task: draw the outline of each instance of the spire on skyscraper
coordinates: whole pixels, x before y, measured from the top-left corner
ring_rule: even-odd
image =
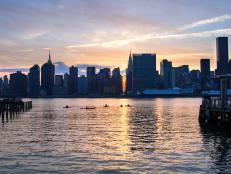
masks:
[[[131,49],[130,51],[129,60],[132,59]]]
[[[49,49],[49,55],[48,62],[46,63],[52,64],[50,51]]]

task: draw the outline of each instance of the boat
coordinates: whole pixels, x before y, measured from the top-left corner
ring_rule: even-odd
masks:
[[[79,108],[81,109],[96,109],[96,107],[94,106],[88,106],[84,107]]]
[[[67,105],[62,108],[66,109],[70,107],[70,106]]]
[[[109,105],[105,104],[104,107],[109,107]]]

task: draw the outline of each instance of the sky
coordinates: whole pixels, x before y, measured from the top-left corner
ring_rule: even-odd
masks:
[[[123,72],[127,65],[129,53],[157,53],[157,69],[159,69],[159,64],[162,59],[167,59],[173,62],[173,66],[178,66],[184,64],[188,64],[191,69],[199,69],[199,60],[202,58],[211,58],[211,69],[216,68],[216,59],[215,40],[217,36],[231,36],[231,0],[141,0],[51,0],[0,0],[0,75],[20,69],[25,71],[35,64],[41,65],[48,60],[48,50],[51,49],[52,61],[63,67],[74,65],[96,65],[100,67],[120,67]]]

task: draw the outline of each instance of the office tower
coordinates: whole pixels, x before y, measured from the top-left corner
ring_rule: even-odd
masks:
[[[191,83],[194,84],[192,83],[196,83],[200,81],[200,70],[191,70],[189,74],[189,75],[190,84]]]
[[[184,88],[189,82],[189,66],[187,65],[183,65],[181,66],[172,68],[174,69],[175,79],[175,86],[180,88]]]
[[[231,73],[231,60],[229,60],[228,67],[228,71],[227,71],[230,75]]]
[[[63,75],[55,75],[55,86],[58,87],[63,87]]]
[[[116,68],[114,68],[112,72],[112,81],[114,90],[114,94],[117,95],[121,95],[122,93],[122,88],[123,90],[122,85],[122,77],[120,73],[120,68],[118,67]]]
[[[78,92],[78,67],[71,66],[69,69],[69,94],[77,94]]]
[[[88,82],[87,78],[83,75],[79,77],[78,80],[78,93],[82,95],[86,95],[87,93],[88,86]]]
[[[165,59],[161,61],[160,64],[160,72],[162,84],[162,86],[164,89],[173,88],[172,67],[172,62],[169,61]]]
[[[217,60],[217,66],[216,73],[217,75],[226,74],[228,71],[228,62],[229,58],[228,53],[228,37],[217,37],[216,40],[216,44]]]
[[[141,92],[146,89],[151,89],[156,88],[156,54],[133,54],[133,59],[132,76],[132,86],[133,92]]]
[[[9,91],[9,81],[7,75],[4,75],[3,78],[3,84],[2,91],[3,95],[7,95]]]
[[[97,76],[97,83],[98,95],[110,94],[113,93],[111,87],[112,86],[111,81],[110,69],[108,68],[102,68],[104,69],[100,69],[100,71]]]
[[[200,62],[201,78],[201,86],[202,90],[208,90],[210,87],[210,59],[201,59]]]
[[[27,94],[27,77],[26,75],[21,73],[21,71],[17,71],[16,73],[10,74],[10,82],[9,80],[10,93],[12,96],[21,97],[25,97]]]
[[[126,70],[126,92],[132,91],[132,66],[133,62],[131,52],[130,53],[128,62],[128,66]]]
[[[34,65],[34,66],[30,68],[28,75],[29,91],[29,95],[33,97],[38,97],[40,94],[40,67],[38,65]]]
[[[49,57],[47,63],[43,64],[41,68],[41,87],[47,96],[51,96],[53,93],[54,82],[55,70],[55,65],[52,64],[50,52],[49,50]]]
[[[95,67],[87,67],[87,72],[88,88],[88,94],[96,94],[97,92],[97,84],[96,75],[96,71]]]
[[[64,82],[63,75],[59,74],[60,75],[55,75],[55,84],[53,88],[53,96],[62,97],[67,95],[67,90],[64,86]]]
[[[3,78],[3,82],[4,86],[8,86],[9,82],[7,75],[4,75]]]
[[[2,97],[3,93],[3,80],[4,79],[0,78],[0,94]]]
[[[69,86],[69,74],[67,73],[65,73],[63,79],[63,87],[65,91],[65,94],[68,94]]]

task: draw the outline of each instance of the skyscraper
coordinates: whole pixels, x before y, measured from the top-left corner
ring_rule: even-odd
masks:
[[[83,75],[79,77],[78,80],[78,93],[82,95],[86,95],[87,93],[88,85],[87,87],[88,83],[87,78]]]
[[[111,93],[110,88],[111,84],[110,73],[110,69],[108,68],[102,68],[104,69],[100,69],[100,71],[97,76],[97,88],[98,92],[96,92],[100,95],[103,95],[107,93],[107,94],[110,93]]]
[[[63,87],[63,75],[55,75],[55,86],[58,87]]]
[[[21,71],[17,71],[16,73],[10,74],[10,79],[9,84],[10,90],[10,94],[14,96],[25,97],[27,94],[27,77],[26,75],[21,73]]]
[[[201,86],[202,90],[206,90],[210,88],[210,59],[201,59],[200,62],[201,78]]]
[[[140,92],[146,89],[151,89],[156,88],[156,54],[133,54],[133,62],[132,73],[133,77],[132,78],[132,86],[133,92]]]
[[[228,62],[229,58],[228,53],[228,37],[217,37],[216,40],[216,44],[217,60],[217,66],[216,73],[217,75],[226,74],[228,71]]]
[[[40,67],[38,65],[34,65],[34,66],[30,68],[28,76],[29,86],[29,95],[33,97],[38,97],[40,94]]]
[[[88,94],[96,94],[97,90],[97,86],[95,85],[97,85],[96,76],[96,71],[95,67],[87,67],[87,74],[88,86],[87,84],[88,88]]]
[[[78,92],[78,67],[71,66],[69,69],[69,94],[77,94]]]
[[[162,86],[164,89],[171,88],[173,87],[172,69],[172,62],[171,62],[166,59],[165,59],[161,61],[160,66],[160,74],[161,78]]]
[[[115,92],[114,90],[115,95],[121,95],[122,93],[122,77],[120,73],[120,68],[118,67],[116,68],[114,68],[112,72],[112,83],[114,84],[112,84],[115,90]]]
[[[55,65],[52,64],[50,52],[49,50],[49,57],[47,63],[43,64],[41,68],[41,86],[42,88],[45,92],[47,96],[51,96],[53,93],[54,82],[55,70]]]
[[[188,82],[189,84],[189,66],[187,65],[180,65],[182,66],[175,67],[173,68],[175,77],[175,85],[180,88],[184,88],[187,84]]]
[[[126,70],[126,92],[132,91],[132,65],[133,63],[131,51],[130,53],[128,62],[128,66]]]

